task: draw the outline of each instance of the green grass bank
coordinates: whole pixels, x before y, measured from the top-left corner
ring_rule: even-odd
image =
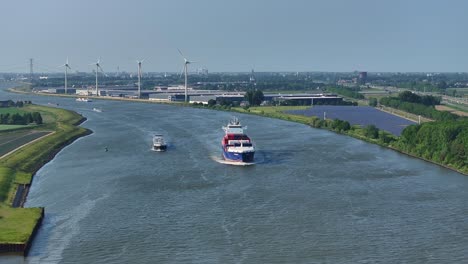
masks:
[[[49,131],[48,135],[31,142],[27,145],[20,148],[0,160],[0,253],[11,252],[26,254],[31,242],[33,235],[41,220],[44,212],[44,208],[12,208],[18,189],[25,193],[19,195],[25,197],[34,176],[38,169],[53,158],[63,147],[69,144],[78,138],[91,133],[90,130],[77,126],[86,119],[77,113],[62,109],[35,105],[29,105],[22,108],[22,111],[31,112],[38,112],[42,114],[44,124],[29,128],[38,131]],[[26,186],[25,190],[22,186]]]

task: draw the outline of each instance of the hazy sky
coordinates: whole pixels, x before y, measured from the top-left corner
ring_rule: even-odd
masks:
[[[181,71],[182,60],[177,51],[179,47],[189,59],[197,61],[191,68],[207,67],[210,72],[229,71],[250,71],[253,67],[257,71],[351,71],[356,70],[379,71],[468,71],[468,1],[460,0],[433,1],[428,0],[259,0],[42,0],[4,0],[0,6],[0,71],[29,72],[28,58],[35,58],[35,72],[62,70],[56,67],[63,64],[68,55],[73,70],[91,71],[89,64],[101,57],[104,70],[109,72],[118,70],[135,71],[137,66],[135,59],[146,58],[143,64],[143,71]]]

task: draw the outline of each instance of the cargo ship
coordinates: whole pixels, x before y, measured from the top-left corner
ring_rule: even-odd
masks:
[[[223,127],[225,134],[221,142],[222,148],[223,157],[226,161],[240,163],[253,163],[254,159],[255,149],[252,141],[243,131],[247,128],[242,126],[237,118],[233,118],[228,124],[227,126]]]

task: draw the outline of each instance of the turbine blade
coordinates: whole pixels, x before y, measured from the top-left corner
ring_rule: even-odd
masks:
[[[177,49],[178,51],[181,56],[184,57],[184,56],[180,49],[178,47]]]
[[[179,76],[179,80],[181,78],[183,73],[184,73],[184,69],[185,65],[184,65],[181,70]]]
[[[180,49],[177,48],[178,51],[182,58],[186,61],[187,61],[186,57],[184,56]]]

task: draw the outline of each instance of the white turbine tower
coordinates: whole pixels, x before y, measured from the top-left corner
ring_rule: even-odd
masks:
[[[65,94],[67,94],[67,79],[68,69],[72,70],[71,69],[71,67],[70,67],[68,62],[68,58],[67,56],[66,63],[60,67],[65,67],[65,78],[64,82]]]
[[[103,74],[104,72],[100,65],[100,58],[99,58],[96,63],[89,64],[91,65],[95,65],[96,67],[96,76],[95,74],[96,82],[95,90],[96,92],[96,96],[99,96],[98,81],[98,75],[99,69]]]
[[[140,61],[137,60],[138,66],[138,99],[141,99],[141,86],[142,70],[142,63],[144,60],[144,59]]]
[[[196,61],[190,61],[184,57],[184,56],[180,50],[179,48],[178,50],[181,56],[184,60],[184,65],[185,81],[185,103],[187,103],[188,96],[187,93],[187,87],[188,71],[188,64],[194,63]]]

